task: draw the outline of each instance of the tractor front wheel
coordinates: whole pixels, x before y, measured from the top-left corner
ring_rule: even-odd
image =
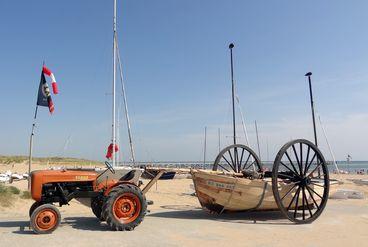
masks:
[[[47,234],[53,232],[59,225],[61,220],[61,216],[59,211],[54,205],[50,204],[45,204],[36,208],[33,212],[31,216],[30,223],[30,225],[33,231],[38,234]]]
[[[103,206],[103,216],[108,224],[112,230],[121,231],[128,231],[132,230],[141,223],[146,213],[147,208],[147,204],[146,199],[141,190],[137,186],[129,184],[122,184],[112,189],[107,198]]]
[[[29,210],[29,216],[30,218],[32,214],[36,208],[42,205],[42,203],[37,201],[35,202],[34,202],[31,206]]]

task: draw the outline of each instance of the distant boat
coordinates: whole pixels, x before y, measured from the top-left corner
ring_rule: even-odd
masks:
[[[2,183],[9,182],[10,178],[8,175],[4,174],[0,174],[0,182]]]
[[[153,169],[146,168],[143,174],[142,173],[142,178],[147,179],[151,179],[157,176],[157,175],[160,171],[161,170]],[[176,174],[176,172],[174,171],[166,171],[168,172],[164,172],[159,179],[162,180],[169,180],[174,178]]]

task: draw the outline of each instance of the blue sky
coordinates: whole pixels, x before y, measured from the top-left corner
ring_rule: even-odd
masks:
[[[251,146],[255,148],[254,119],[258,121],[263,159],[273,159],[278,149],[291,138],[313,138],[307,84],[304,74],[311,70],[317,111],[320,115],[337,159],[345,159],[348,153],[356,160],[368,160],[366,142],[368,135],[368,75],[367,71],[368,57],[368,17],[365,12],[368,8],[367,1],[225,1],[195,0],[177,1],[167,0],[147,1],[119,0],[118,5],[118,33],[137,156],[139,160],[202,160],[204,126],[208,126],[208,159],[214,159],[217,152],[217,129],[221,128],[222,147],[231,143],[231,93],[228,43],[234,42],[235,78],[251,141]],[[36,156],[69,156],[103,160],[106,147],[110,141],[112,60],[112,1],[0,1],[0,115],[0,154],[27,154],[30,133],[42,61],[54,72],[59,84],[60,95],[54,96],[55,114],[51,117],[45,107],[40,109],[37,124],[34,152]],[[120,132],[123,159],[128,159],[126,127],[122,117]],[[322,133],[319,128],[320,143],[326,157],[330,158]],[[243,136],[239,120],[238,135]]]

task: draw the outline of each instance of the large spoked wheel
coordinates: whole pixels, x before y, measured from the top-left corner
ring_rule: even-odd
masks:
[[[58,209],[54,206],[51,204],[45,204],[36,208],[33,212],[31,216],[30,223],[30,225],[33,231],[38,234],[47,234],[52,232],[59,226],[61,219],[60,213]]]
[[[146,213],[147,207],[147,203],[145,197],[140,189],[136,186],[129,184],[124,184],[116,187],[117,188],[112,189],[108,196],[106,201],[103,206],[103,216],[108,224],[112,230],[123,231],[128,230],[128,231],[132,230],[141,223]]]
[[[236,144],[227,147],[222,150],[218,155],[214,163],[213,167],[213,171],[222,170],[229,172],[239,173],[243,171],[250,170],[256,172],[262,171],[262,168],[260,160],[254,151],[248,147],[244,145],[240,144]]]
[[[289,142],[282,147],[278,153],[275,160],[272,173],[272,182],[274,198],[280,210],[290,221],[301,224],[304,223],[310,223],[319,217],[326,205],[328,199],[329,189],[329,175],[326,162],[320,150],[310,141],[302,139],[298,139]]]

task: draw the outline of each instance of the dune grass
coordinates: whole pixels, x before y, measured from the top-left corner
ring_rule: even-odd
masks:
[[[26,199],[30,199],[31,197],[30,193],[27,191],[21,191],[17,188],[13,186],[7,186],[3,184],[0,184],[0,207],[8,207],[12,206],[14,202],[17,198]]]
[[[84,159],[75,158],[63,157],[35,157],[32,159],[34,163],[38,163],[48,165],[58,164],[67,165],[84,166],[88,165],[95,166],[103,164],[101,162]],[[28,157],[26,156],[4,156],[0,155],[0,164],[18,164],[28,162]]]

